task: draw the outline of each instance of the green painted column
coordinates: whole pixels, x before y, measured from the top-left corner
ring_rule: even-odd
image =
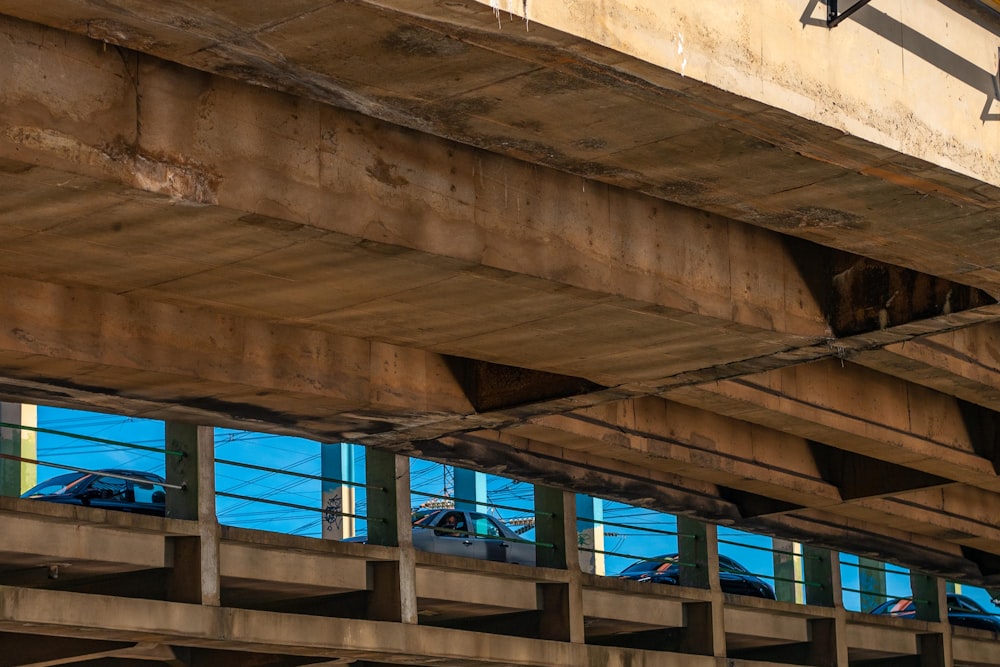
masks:
[[[367,524],[368,543],[394,547],[412,544],[409,477],[409,459],[392,453],[372,448],[366,448],[365,452]]]
[[[578,545],[580,568],[585,572],[601,575],[605,575],[605,549],[603,515],[603,500],[586,495],[576,495]]]
[[[172,518],[197,521],[198,536],[168,537],[167,546],[172,564],[167,584],[168,598],[173,601],[219,606],[221,602],[219,551],[220,531],[216,513],[215,490],[214,428],[176,422],[165,422],[165,444],[168,451],[183,452],[182,456],[167,455],[165,459],[166,480],[169,484],[184,486],[181,490],[167,487],[166,514]]]
[[[841,566],[838,552],[803,544],[802,555],[804,587],[806,604],[833,608],[836,612],[832,618],[809,620],[811,642],[810,640],[807,664],[819,667],[847,667],[849,663],[846,643],[842,640],[846,635],[846,613],[843,606],[843,593],[840,574]]]
[[[27,404],[0,402],[0,423],[12,426],[0,426],[0,454],[20,458],[37,459],[37,432],[30,429],[37,428],[37,406]],[[16,497],[37,484],[37,465],[12,459],[0,458],[0,496]],[[22,429],[15,426],[29,427]]]
[[[719,590],[718,544],[716,527],[679,514],[677,520],[679,567],[679,585],[706,589]]]
[[[711,601],[685,602],[684,606],[687,622],[679,637],[678,650],[687,653],[720,657],[725,655],[724,608],[719,577],[718,544],[717,527],[679,514],[677,518],[679,574],[679,585],[711,590],[714,594]]]
[[[454,505],[456,509],[484,513],[488,512],[487,493],[487,478],[485,473],[461,468],[453,467],[454,489]]]
[[[415,581],[416,577],[415,553],[412,542],[412,527],[410,507],[410,467],[408,458],[370,447],[365,450],[368,543],[398,548],[398,561],[369,561],[368,566],[368,596],[366,608],[366,619],[414,624],[418,622]]]
[[[861,610],[866,612],[883,603],[887,600],[887,584],[885,563],[869,558],[859,557],[859,588],[862,592],[860,596],[860,604]]]
[[[806,604],[830,607],[843,607],[840,572],[839,554],[826,549],[804,545],[802,550],[803,556],[803,568]]]
[[[321,444],[321,475],[324,479],[321,483],[322,505],[324,509],[321,532],[323,538],[341,540],[355,535],[355,519],[352,515],[356,514],[355,486],[349,483],[357,482],[354,460],[355,447],[347,443]]]
[[[800,604],[804,603],[804,588],[802,583],[804,575],[803,568],[802,547],[801,543],[783,539],[773,538],[772,543],[773,554],[772,554],[775,579],[774,586],[776,597],[779,601],[791,602]]]
[[[912,593],[917,619],[933,622],[947,622],[947,605],[946,582],[938,577],[917,572],[911,571],[910,578]],[[920,667],[947,667],[952,664],[951,653],[951,633],[949,628],[941,632],[931,632],[917,635]]]
[[[910,579],[913,598],[917,619],[935,622],[939,622],[947,619],[947,607],[944,581],[934,576],[925,574],[911,570]]]
[[[538,630],[539,638],[578,643],[585,642],[583,611],[583,592],[578,545],[576,507],[576,493],[535,485],[535,518],[536,559],[538,567],[546,567],[570,571],[568,583],[541,583],[537,585],[540,616]]]

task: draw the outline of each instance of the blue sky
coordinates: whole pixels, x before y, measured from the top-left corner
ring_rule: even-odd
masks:
[[[261,499],[255,502],[220,496],[217,501],[219,519],[223,524],[316,537],[321,533],[321,481],[217,463],[217,491]],[[603,507],[605,521],[615,525],[606,526],[605,551],[620,555],[606,555],[606,572],[615,574],[639,557],[647,558],[677,551],[676,536],[663,534],[676,531],[676,518],[670,515],[605,500]],[[320,475],[320,444],[309,440],[251,432],[216,429],[216,458],[311,475]],[[62,409],[38,407],[38,427],[151,448],[163,448],[165,427],[162,422]],[[38,460],[91,469],[118,467],[163,473],[164,454],[40,432],[38,436]],[[733,558],[764,578],[773,576],[771,538],[719,527],[720,552]],[[505,507],[493,511],[504,520],[533,513],[533,485],[490,475],[487,479],[488,502]],[[415,459],[411,461],[411,483],[414,506],[430,499],[430,495],[454,495],[452,468],[439,464]],[[887,578],[889,595],[909,595],[908,572],[900,566],[889,565]],[[843,587],[858,589],[857,556],[841,554]],[[978,600],[988,611],[1000,613],[981,589],[964,586],[962,591]],[[355,447],[355,468],[363,483],[363,448]],[[859,610],[859,594],[845,591],[845,607]],[[39,482],[63,471],[54,468],[38,468]],[[359,488],[357,514],[365,515],[365,492]],[[533,530],[522,535],[532,540]],[[364,532],[363,520],[357,530]]]

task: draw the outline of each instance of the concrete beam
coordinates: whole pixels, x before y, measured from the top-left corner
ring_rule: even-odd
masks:
[[[706,667],[714,667],[716,659],[590,646],[566,642],[543,641],[504,635],[492,635],[416,625],[292,615],[237,609],[222,609],[195,605],[0,587],[0,629],[30,625],[39,633],[104,640],[110,636],[119,641],[140,641],[199,648],[333,659],[340,658],[400,663],[414,658],[434,661],[445,666],[502,664],[549,667],[574,667],[583,664],[619,664]],[[51,613],[51,609],[63,610],[56,618]]]
[[[419,335],[421,344],[447,353],[578,376],[608,385],[607,366],[631,358],[633,380],[665,377],[700,363],[687,355],[685,368],[663,361],[651,366],[650,348],[699,340],[736,361],[843,335],[872,331],[992,303],[990,296],[938,279],[805,243],[789,243],[783,236],[650,198],[410,132],[307,101],[213,77],[134,53],[107,55],[92,41],[65,36],[63,51],[36,49],[52,32],[28,24],[6,22],[8,56],[13,63],[41,57],[44,65],[90,85],[60,89],[57,109],[38,97],[30,70],[15,69],[5,83],[11,127],[0,142],[0,156],[15,160],[4,170],[19,216],[19,247],[27,251],[43,237],[50,238],[49,254],[73,238],[74,267],[54,261],[48,271],[74,273],[76,281],[121,291],[123,280],[134,294],[308,319],[334,332],[356,331],[361,320],[378,338],[403,345]],[[358,250],[358,239],[385,245],[420,291],[385,294],[385,285],[316,294],[303,270],[330,287],[342,268],[328,269],[337,253]],[[166,195],[173,199],[118,195],[105,184],[76,183],[95,198],[75,205],[89,211],[85,219],[39,228],[38,180],[70,207],[68,188],[31,165],[68,169],[97,179]],[[501,325],[460,307],[469,297],[476,282],[476,303],[483,303],[484,288],[493,287],[492,302],[509,303],[528,289],[547,293],[549,317],[534,324],[535,331],[514,329],[509,310],[495,311]],[[563,346],[531,345],[533,359],[499,357],[527,351],[518,343],[540,331],[600,335],[617,342],[616,349],[574,358],[573,373]],[[116,276],[94,270],[101,254],[136,248],[150,261],[134,269],[119,265]],[[430,336],[410,317],[432,308],[464,320]],[[203,240],[197,260],[181,261],[193,225]],[[838,308],[831,322],[823,308],[843,301],[835,294],[865,299],[857,308]],[[178,224],[177,199],[213,206],[184,211],[185,224]],[[318,244],[331,253],[322,262],[301,252]],[[582,326],[583,318],[617,324],[617,331]],[[733,349],[732,332],[719,325],[739,322],[739,350]],[[626,238],[621,253],[603,243]],[[44,122],[22,110],[42,107]],[[61,116],[67,106],[79,110],[72,119]],[[285,192],[277,202],[259,192]],[[145,225],[129,222],[143,209]],[[252,229],[254,240],[233,241]],[[155,229],[156,246],[143,243]],[[623,359],[622,340],[631,348]]]
[[[993,461],[993,441],[979,439],[980,430],[969,428],[968,410],[954,397],[856,366],[831,360],[777,371],[750,378],[679,390],[670,394],[671,399],[814,440],[836,448],[990,490],[997,488],[997,476]]]
[[[900,344],[889,345],[877,350],[864,351],[850,357],[852,362],[956,397],[967,402],[1000,411],[1000,358],[994,344],[998,334],[997,325],[983,324],[939,335],[934,335]]]
[[[58,1],[44,4],[7,3],[12,14],[229,77],[237,78],[563,170],[604,180],[845,249],[997,291],[996,238],[988,224],[1000,198],[994,163],[981,147],[996,145],[996,15],[972,2],[922,0],[916,13],[869,6],[837,31],[826,29],[823,3],[811,3],[805,11],[776,0],[751,8],[704,8],[679,1],[634,3],[611,17],[592,18],[604,8],[595,0],[565,8],[512,2],[455,5],[404,0],[373,0],[355,3],[300,3],[259,15],[224,7],[185,23],[193,9],[185,2],[165,2],[153,17],[92,2]],[[878,78],[845,76],[843,65],[860,60],[878,64]],[[957,102],[945,111],[922,91],[945,90]],[[500,5],[513,16],[529,11],[528,22],[497,20]],[[829,54],[802,63],[801,53]],[[575,122],[565,123],[566,108],[573,108]]]

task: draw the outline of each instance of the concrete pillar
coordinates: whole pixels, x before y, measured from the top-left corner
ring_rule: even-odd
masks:
[[[835,608],[836,612],[833,618],[810,620],[810,632],[811,640],[808,655],[808,664],[820,667],[847,667],[849,663],[846,642],[846,614],[843,607],[843,593],[841,579],[839,554],[830,550],[803,545],[802,553],[805,599],[806,604]]]
[[[680,637],[678,650],[687,653],[720,657],[725,655],[724,607],[719,578],[718,539],[716,526],[678,514],[677,519],[679,574],[679,585],[708,589],[714,593],[712,601],[685,603],[685,627]]]
[[[859,557],[859,589],[862,591],[860,595],[860,610],[867,612],[887,600],[887,585],[885,563],[880,561],[867,558]]]
[[[571,502],[567,502],[564,492],[557,489],[536,485],[534,491],[536,518],[535,522],[536,548],[536,561],[538,566],[562,569],[578,568],[579,561],[575,515],[576,509],[575,496],[569,493]]]
[[[348,443],[321,444],[321,475],[323,479],[321,488],[323,513],[322,518],[322,538],[341,540],[355,535],[355,517],[350,515],[356,515],[355,486],[344,482],[357,483],[354,461],[354,446]]]
[[[807,546],[803,546],[803,567],[806,603],[812,605],[831,607],[842,607],[842,593],[840,571],[839,554],[825,549]]]
[[[168,517],[198,521],[198,536],[168,537],[167,547],[170,551],[172,566],[167,585],[168,600],[216,606],[220,606],[219,527],[216,514],[215,493],[214,428],[174,422],[165,422],[166,450],[183,452],[182,456],[167,456],[165,463],[166,479],[169,484],[184,485],[182,490],[167,488],[166,513]]]
[[[37,459],[37,432],[30,429],[37,428],[37,406],[15,403],[0,402],[0,423],[13,426],[0,426],[0,454],[21,458]],[[37,465],[0,457],[0,495],[12,497],[16,497],[37,484]],[[28,428],[14,428],[19,425]]]
[[[677,520],[679,567],[680,572],[679,577],[680,585],[719,591],[718,539],[716,527],[679,514]]]
[[[579,563],[582,571],[605,576],[605,549],[603,515],[603,503],[602,499],[584,495],[576,495],[576,502]]]
[[[412,527],[410,507],[410,471],[408,458],[368,447],[365,453],[368,543],[398,547],[399,561],[373,561],[368,563],[369,591],[366,617],[371,620],[381,620],[414,624],[418,623],[415,580],[416,576],[415,554],[412,542]]]
[[[910,578],[913,600],[916,611],[916,618],[933,622],[939,622],[947,619],[947,603],[944,581],[934,576],[911,571]]]
[[[916,618],[932,622],[947,622],[947,598],[945,581],[937,577],[911,571],[910,576],[912,597],[916,611]],[[941,632],[934,632],[918,635],[919,663],[921,667],[951,667],[952,663],[951,634],[950,629],[946,625]]]
[[[568,583],[544,583],[538,585],[538,607],[541,612],[539,623],[539,638],[581,643],[585,641],[583,609],[582,577],[579,565],[580,559],[577,540],[576,494],[546,487],[535,486],[535,521],[536,559],[538,566],[570,571]]]
[[[804,604],[804,587],[802,583],[804,575],[801,543],[773,537],[772,542],[774,576],[775,574],[774,588],[777,600]]]
[[[453,469],[454,489],[454,505],[456,509],[485,513],[488,511],[487,492],[487,478],[485,473],[456,467]]]

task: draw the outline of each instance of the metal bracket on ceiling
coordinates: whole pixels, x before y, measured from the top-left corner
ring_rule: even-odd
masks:
[[[841,12],[838,11],[838,0],[827,0],[827,27],[830,28],[836,27],[837,25],[863,6],[867,5],[872,0],[858,0],[857,2]]]

